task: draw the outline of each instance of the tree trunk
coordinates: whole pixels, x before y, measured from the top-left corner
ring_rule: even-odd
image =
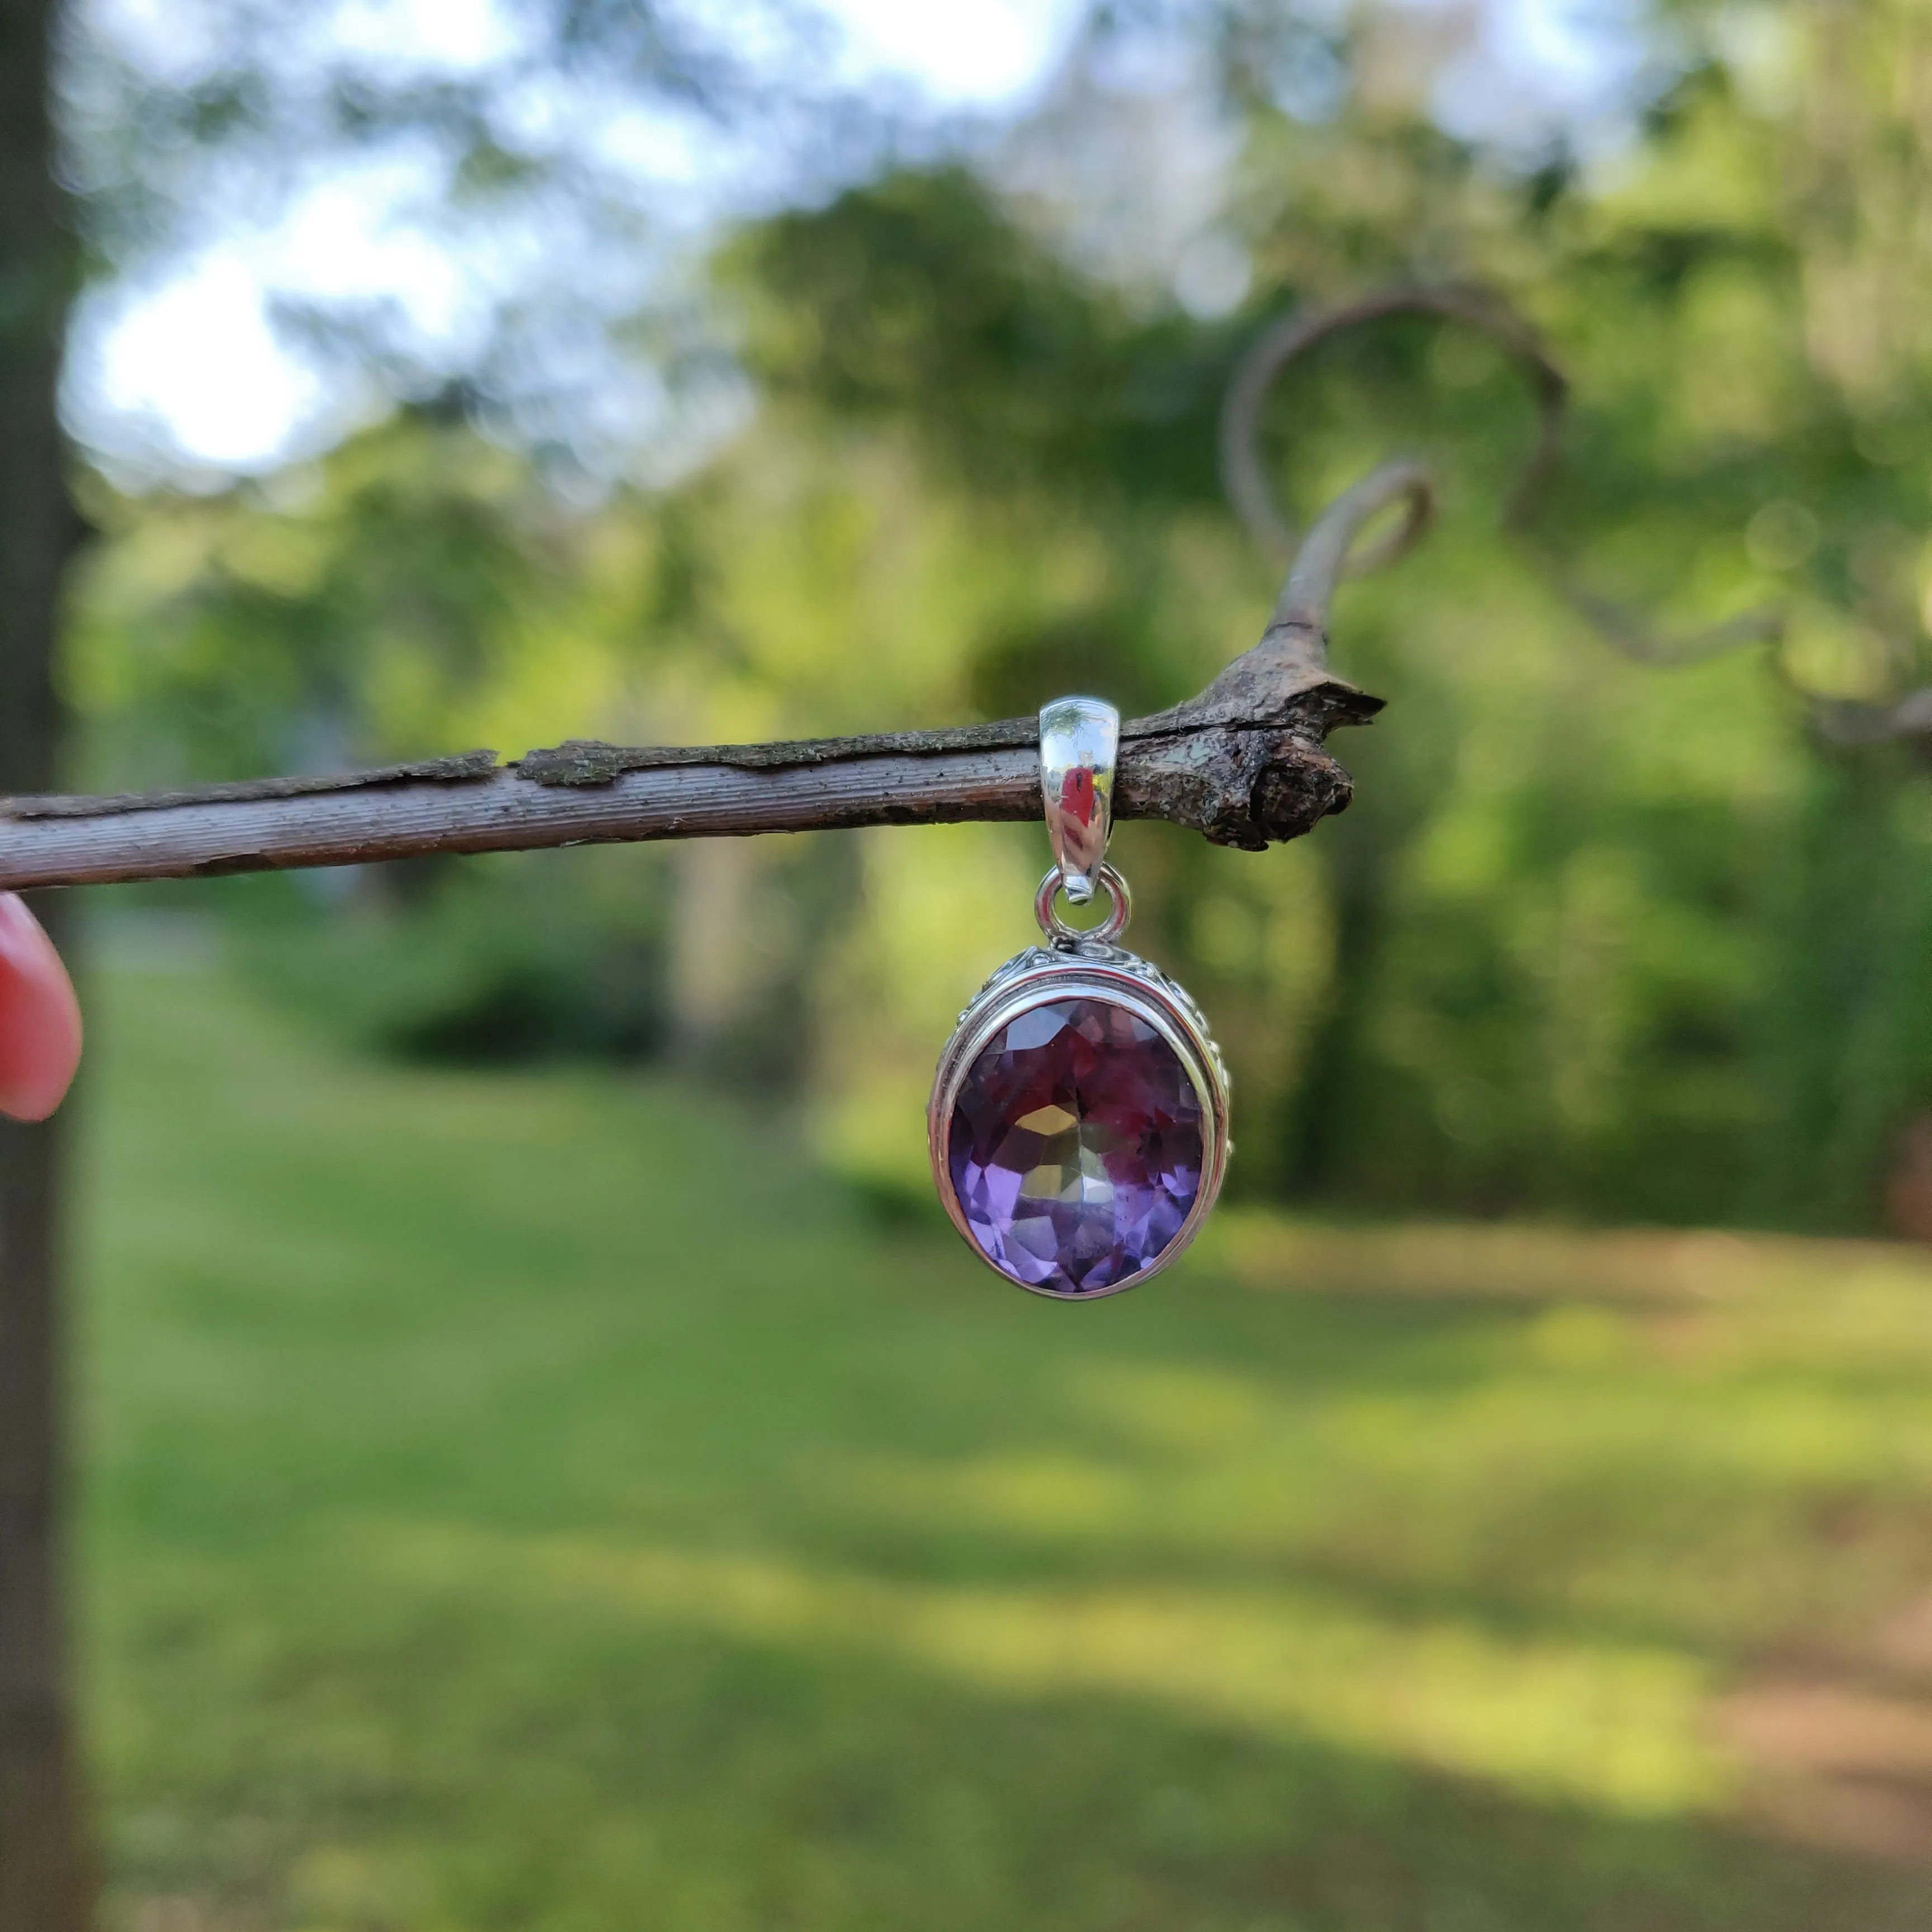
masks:
[[[0,1124],[0,1932],[81,1932],[91,1919],[90,1880],[80,1812],[70,1704],[64,1671],[58,1500],[61,1412],[55,1231],[60,1140],[47,1129]]]
[[[58,1318],[59,1129],[0,1124],[0,1932],[82,1932],[92,1918],[92,1876],[80,1818],[71,1708],[65,1672],[58,1526],[63,1389]],[[78,526],[65,488],[56,402],[61,344],[75,268],[54,184],[49,104],[54,0],[0,0],[0,794],[43,790],[56,782],[59,718],[52,674],[60,580]]]

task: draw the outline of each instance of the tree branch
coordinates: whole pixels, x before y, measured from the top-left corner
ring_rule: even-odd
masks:
[[[1332,336],[1366,323],[1396,316],[1424,315],[1461,323],[1493,340],[1513,362],[1530,389],[1536,412],[1536,436],[1504,506],[1503,526],[1556,594],[1616,650],[1639,661],[1660,664],[1686,664],[1750,644],[1774,642],[1782,633],[1783,614],[1773,608],[1748,611],[1687,636],[1661,635],[1640,616],[1591,588],[1534,526],[1558,459],[1569,386],[1567,380],[1527,322],[1481,290],[1452,286],[1389,288],[1328,309],[1292,310],[1266,329],[1246,354],[1226,393],[1220,424],[1220,459],[1224,491],[1258,542],[1283,556],[1314,544],[1316,531],[1301,540],[1279,509],[1261,453],[1261,417],[1268,391],[1288,368]],[[1378,553],[1364,554],[1356,571],[1376,568],[1407,545],[1427,518],[1424,508]]]
[[[0,802],[0,889],[188,877],[571,844],[1036,817],[1040,808],[1035,719],[946,730],[736,746],[626,748],[576,740],[500,766],[487,750],[358,774],[254,781],[144,796],[17,798]],[[1193,700],[1124,725],[1114,812],[1119,818],[1160,818],[1191,826],[1214,842],[1252,850],[1301,835],[1350,800],[1348,776],[1322,748],[1329,730],[1372,717],[1382,702],[1328,674],[1325,628],[1334,588],[1360,531],[1380,510],[1406,504],[1402,545],[1420,531],[1430,496],[1419,465],[1389,464],[1338,500],[1314,526],[1262,639]]]

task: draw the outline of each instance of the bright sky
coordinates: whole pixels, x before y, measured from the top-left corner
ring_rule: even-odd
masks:
[[[493,230],[484,244],[454,250],[410,218],[410,202],[423,191],[422,170],[393,158],[314,182],[272,226],[214,235],[158,280],[96,298],[79,319],[69,369],[69,417],[83,441],[138,467],[143,454],[214,471],[256,472],[326,443],[375,401],[320,372],[279,335],[271,315],[275,297],[399,303],[429,357],[446,355],[455,367],[485,326],[494,299],[526,285],[544,238]],[[1063,56],[1082,12],[1079,0],[822,0],[846,38],[842,78],[910,91],[940,110],[1013,111],[1044,86]],[[1572,11],[1588,0],[1494,0],[1490,57],[1471,86],[1442,104],[1454,124],[1496,124],[1503,100],[1538,99],[1554,110],[1585,110],[1618,62]],[[332,48],[361,50],[393,64],[460,69],[500,56],[506,28],[494,0],[347,0],[326,15]],[[662,189],[659,199],[696,225],[730,203],[734,159],[712,135],[640,113],[612,120],[604,133],[608,149]],[[109,30],[164,74],[195,58],[171,0],[95,0]]]
[[[912,80],[934,100],[951,104],[996,107],[1036,88],[1063,52],[1081,11],[1071,0],[832,0],[825,10],[837,20],[848,36],[854,69]]]

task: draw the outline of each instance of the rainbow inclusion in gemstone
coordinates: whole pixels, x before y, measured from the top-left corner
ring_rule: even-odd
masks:
[[[1064,1295],[1116,1288],[1156,1260],[1177,1238],[1202,1186],[1204,1140],[1202,1100],[1178,1054],[1156,1028],[1129,1008],[1090,996],[1057,1000],[1022,1012],[994,1035],[971,1066],[958,1091],[947,1145],[950,1180],[974,1240],[998,1269],[1026,1286]]]

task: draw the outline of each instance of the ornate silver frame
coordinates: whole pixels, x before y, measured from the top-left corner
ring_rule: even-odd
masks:
[[[990,977],[963,1012],[939,1062],[928,1112],[928,1146],[935,1186],[949,1217],[974,1253],[1001,1279],[1046,1298],[1071,1301],[1095,1300],[1140,1285],[1170,1264],[1186,1249],[1215,1203],[1232,1148],[1228,1134],[1229,1080],[1224,1060],[1198,1005],[1181,986],[1150,963],[1106,939],[1076,939],[1048,948],[1030,947],[1005,963]],[[1153,1027],[1175,1052],[1202,1104],[1202,1155],[1200,1186],[1180,1228],[1166,1248],[1149,1263],[1115,1283],[1087,1291],[1062,1289],[1024,1282],[998,1264],[976,1239],[956,1196],[950,1174],[950,1140],[954,1109],[967,1074],[997,1033],[1028,1010],[1060,1000],[1082,997],[1123,1006]]]

